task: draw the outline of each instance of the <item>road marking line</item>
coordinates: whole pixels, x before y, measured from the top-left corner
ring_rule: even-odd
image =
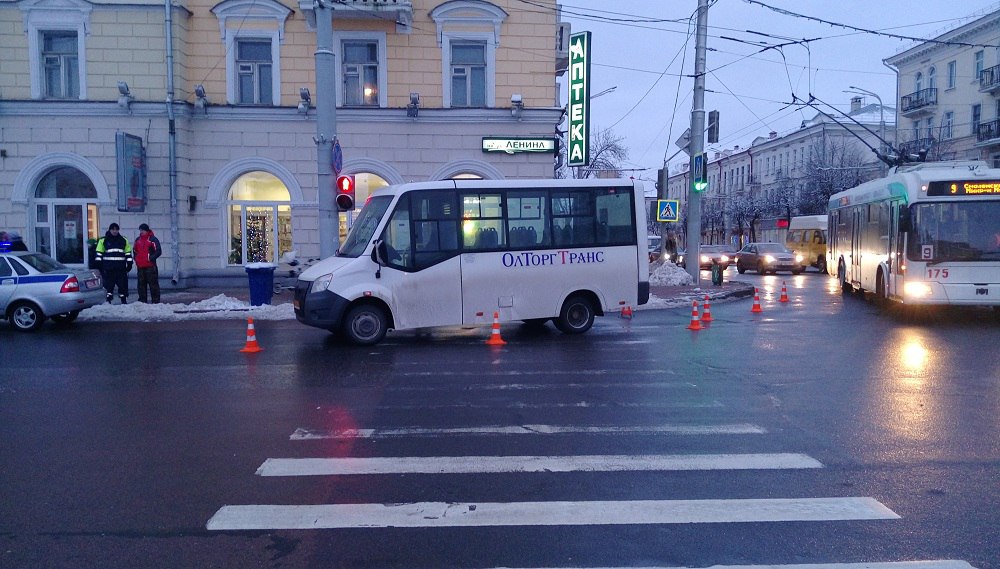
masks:
[[[925,561],[879,562],[845,563],[799,564],[791,565],[746,565],[732,566],[714,565],[705,569],[976,569],[967,562],[958,560],[929,560]],[[679,567],[658,567],[620,568],[603,567],[586,569],[692,569]],[[554,568],[533,568],[537,569],[556,569]],[[575,569],[573,568],[558,568],[562,569]]]
[[[628,427],[593,427],[542,425],[529,425],[441,428],[416,428],[347,429],[336,431],[325,431],[297,428],[290,436],[290,440],[346,439],[367,438],[385,438],[415,436],[491,435],[540,435],[563,434],[629,435],[633,434],[656,435],[662,434],[679,435],[720,435],[765,434],[767,430],[752,424],[687,425],[632,426]]]
[[[780,453],[774,454],[641,455],[524,456],[389,457],[357,458],[269,458],[255,471],[258,476],[316,476],[372,474],[458,474],[481,473],[562,472],[677,471],[702,470],[796,469],[823,468],[822,463],[804,454]]]
[[[424,410],[475,409],[499,410],[506,409],[556,409],[575,408],[656,409],[690,409],[723,408],[724,406],[720,401],[690,402],[672,400],[665,403],[632,403],[620,401],[616,402],[598,403],[591,401],[579,401],[563,403],[527,403],[515,401],[507,404],[465,403],[429,405],[425,404],[399,405],[378,405],[362,408],[380,410]]]
[[[636,525],[657,524],[774,522],[868,520],[896,519],[900,517],[873,498],[864,497],[840,498],[633,501],[576,501],[489,503],[455,503],[429,502],[394,504],[253,505],[231,505],[220,508],[207,523],[207,530],[331,529],[336,528],[415,527]]]

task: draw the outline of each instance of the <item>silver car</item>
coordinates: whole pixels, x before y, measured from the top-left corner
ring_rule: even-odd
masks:
[[[18,331],[36,331],[47,318],[63,323],[73,322],[82,310],[105,302],[105,295],[100,274],[96,271],[87,269],[75,269],[64,266],[47,255],[35,252],[0,252],[0,315],[9,320]]]

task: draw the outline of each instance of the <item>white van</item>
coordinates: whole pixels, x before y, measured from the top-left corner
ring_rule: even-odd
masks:
[[[337,254],[313,265],[298,278],[293,306],[299,322],[341,333],[357,344],[376,344],[388,331],[451,325],[489,325],[496,311],[500,321],[519,321],[539,325],[551,319],[563,333],[576,334],[589,331],[595,316],[647,303],[649,295],[647,243],[643,183],[619,178],[586,180],[455,180],[397,185],[379,189],[370,197]]]
[[[815,267],[822,273],[826,273],[827,234],[828,220],[828,215],[794,216],[790,221],[785,243],[788,249],[802,256],[806,265]]]

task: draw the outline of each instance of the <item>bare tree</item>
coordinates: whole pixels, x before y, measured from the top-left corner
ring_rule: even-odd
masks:
[[[830,195],[855,186],[877,176],[879,166],[865,162],[863,154],[858,146],[850,143],[846,140],[827,139],[817,141],[811,146],[802,188],[798,196],[797,203],[798,214],[826,214]]]
[[[596,177],[600,172],[607,171],[614,172],[617,176],[620,171],[623,163],[628,157],[628,150],[623,142],[623,138],[616,135],[609,128],[593,133],[590,143],[590,162],[589,166],[569,167],[563,160],[563,165],[556,173],[556,178],[565,178],[582,179]]]
[[[763,200],[757,198],[749,192],[742,192],[735,195],[729,204],[730,219],[734,225],[734,232],[742,237],[743,236],[749,234],[750,241],[756,241],[756,236],[754,230],[754,222],[761,217],[764,209],[763,204]]]

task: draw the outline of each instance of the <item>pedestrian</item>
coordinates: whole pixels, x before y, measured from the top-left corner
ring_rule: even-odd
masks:
[[[131,246],[127,239],[119,233],[119,224],[111,223],[107,232],[98,242],[96,249],[96,260],[100,267],[106,291],[106,299],[108,304],[112,302],[114,290],[117,287],[121,305],[127,304],[128,288],[128,274],[131,270],[133,263]]]
[[[13,231],[8,233],[8,237],[10,244],[9,251],[23,251],[27,252],[28,248],[24,242],[22,236],[17,232]]]
[[[139,225],[140,236],[136,240],[133,250],[138,279],[138,300],[143,303],[147,303],[147,286],[149,290],[151,303],[156,304],[160,303],[160,288],[158,280],[158,271],[156,260],[160,257],[162,250],[160,242],[147,223],[143,223]]]

